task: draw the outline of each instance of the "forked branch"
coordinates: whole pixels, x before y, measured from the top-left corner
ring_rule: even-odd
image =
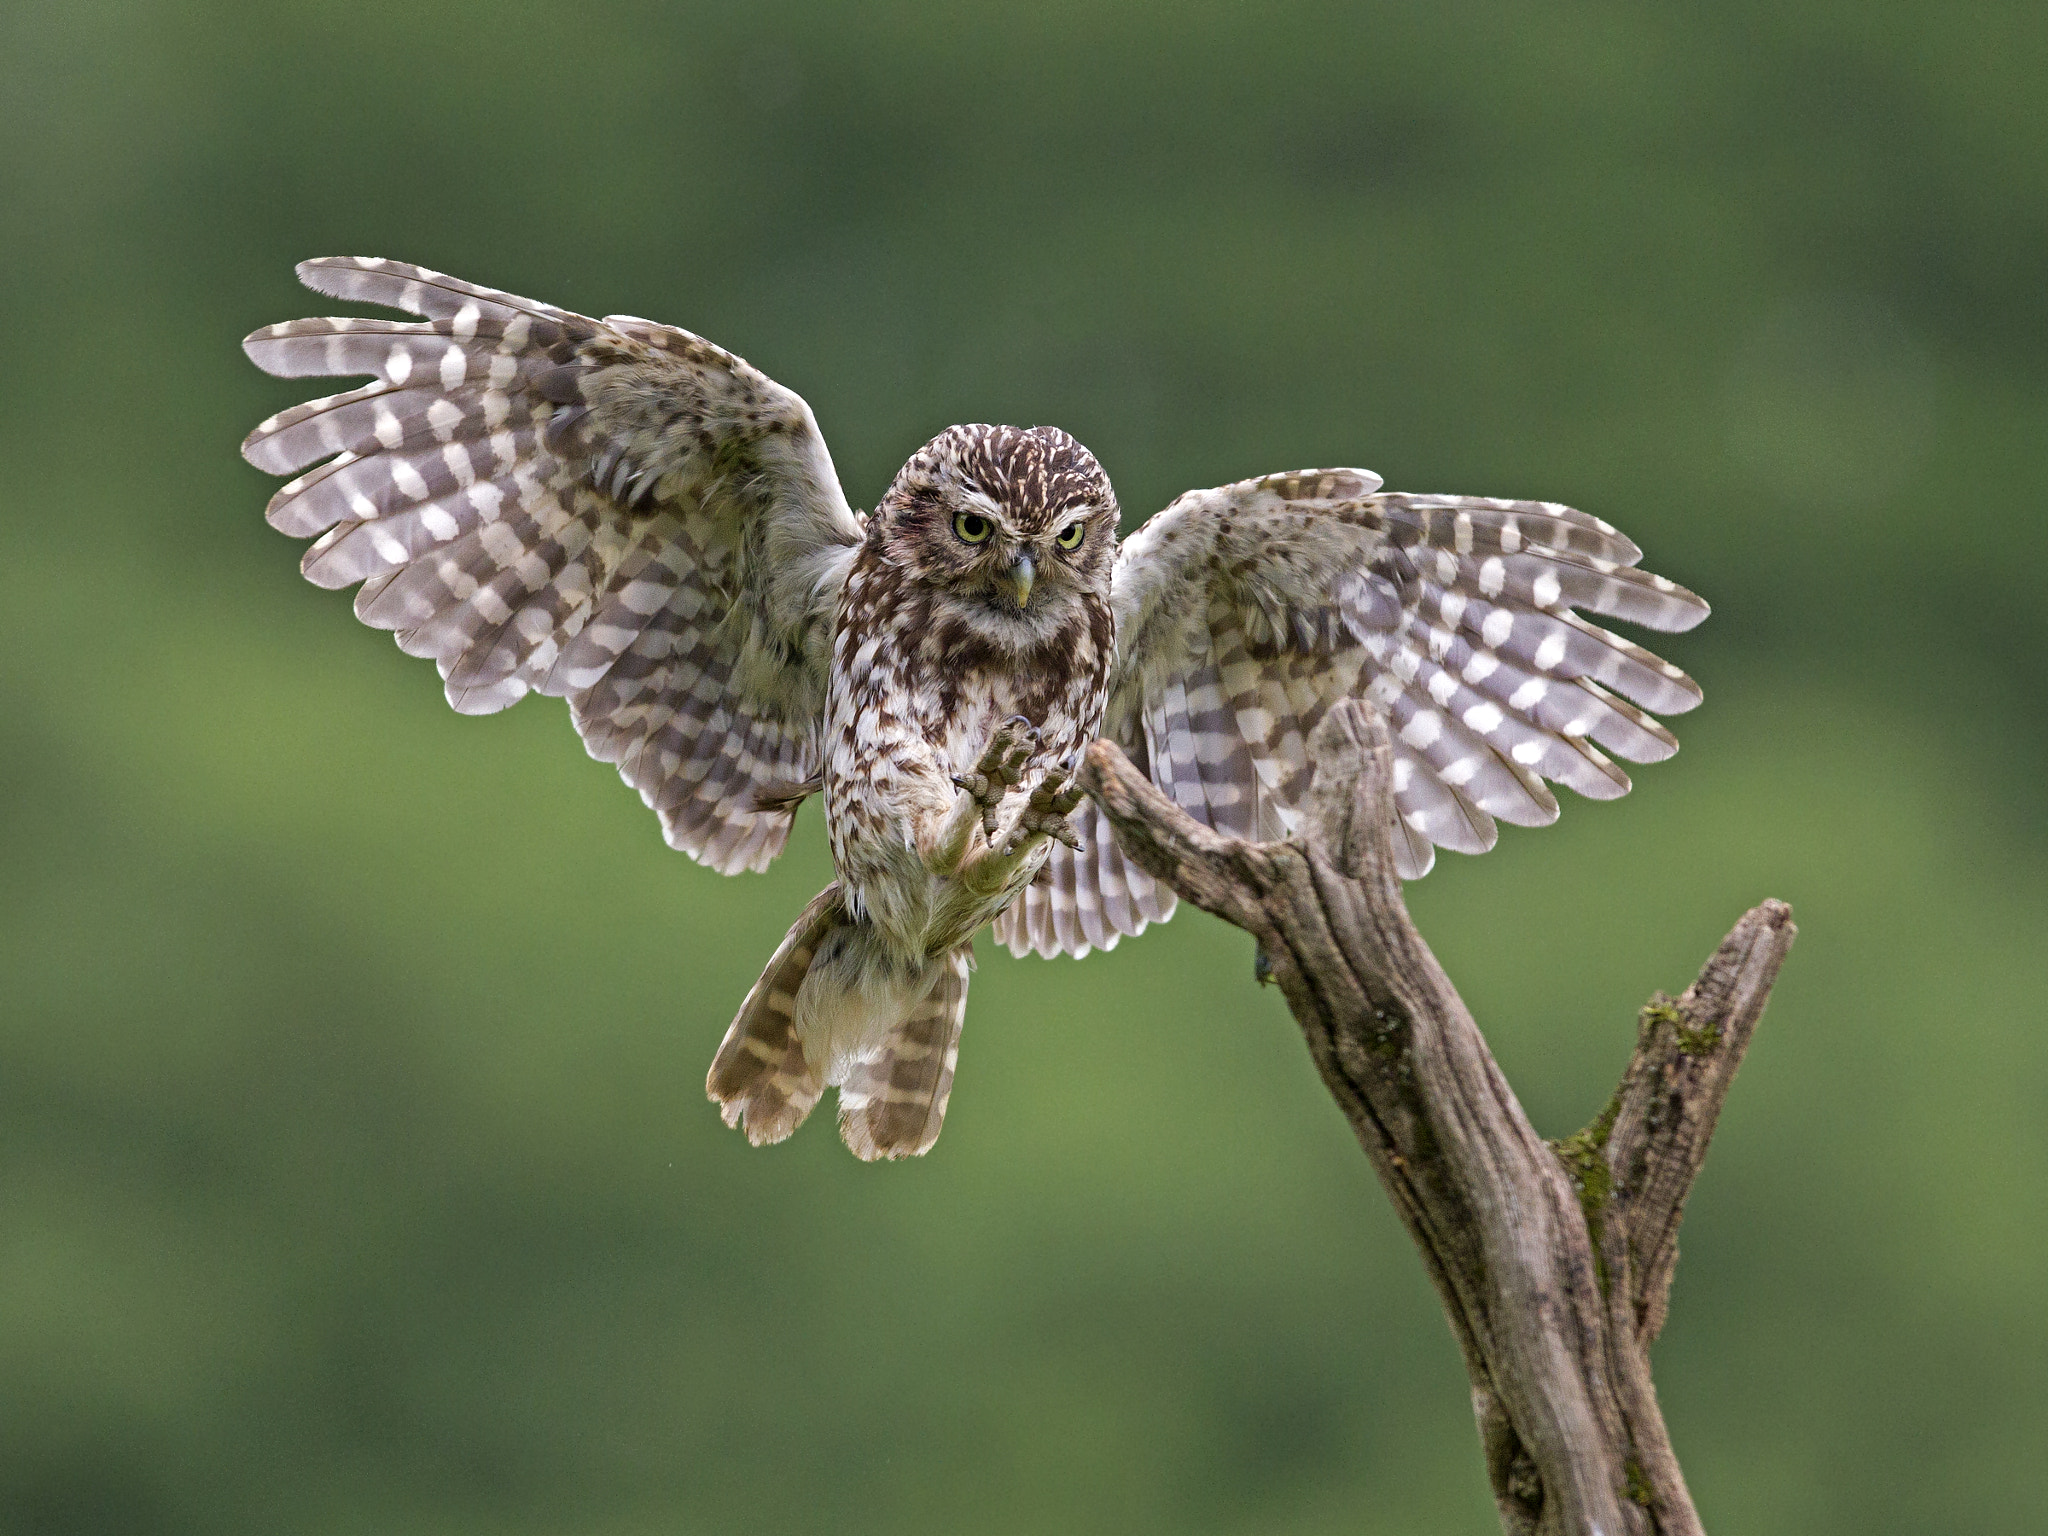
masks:
[[[1422,1254],[1466,1361],[1487,1468],[1504,1528],[1512,1533],[1689,1533],[1701,1530],[1657,1404],[1646,1352],[1665,1315],[1680,1216],[1727,1092],[1795,931],[1788,906],[1769,900],[1745,915],[1676,1003],[1660,995],[1644,1010],[1635,1053],[1607,1110],[1587,1129],[1552,1146],[1537,1136],[1458,995],[1408,917],[1393,859],[1392,749],[1382,720],[1352,700],[1331,709],[1310,744],[1318,768],[1304,837],[1261,845],[1217,834],[1176,807],[1108,740],[1091,745],[1079,779],[1104,810],[1125,853],[1187,900],[1253,934],[1300,1025],[1323,1080],[1352,1126]]]

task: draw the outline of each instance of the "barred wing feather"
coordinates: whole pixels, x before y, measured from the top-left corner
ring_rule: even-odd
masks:
[[[1546,779],[1598,800],[1626,794],[1631,782],[1613,758],[1646,763],[1669,757],[1678,743],[1653,714],[1678,714],[1699,702],[1699,688],[1679,669],[1573,610],[1668,631],[1688,630],[1709,612],[1698,596],[1635,567],[1641,551],[1610,525],[1571,508],[1540,502],[1384,493],[1371,472],[1345,468],[1278,475],[1185,495],[1123,543],[1113,580],[1119,651],[1104,728],[1181,808],[1218,831],[1268,840],[1296,831],[1312,774],[1305,742],[1330,704],[1363,696],[1384,710],[1394,734],[1397,855],[1403,877],[1426,874],[1438,846],[1476,854],[1494,845],[1498,821],[1537,826],[1555,820],[1559,807]],[[1007,935],[1014,949],[1075,953],[1140,929],[1144,918],[1126,899],[1136,871],[1098,851],[1075,856],[1058,849],[1049,880],[1029,888]]]
[[[243,343],[253,361],[279,377],[372,375],[370,384],[290,409],[258,426],[242,449],[256,467],[292,476],[266,510],[281,532],[314,539],[302,565],[307,578],[330,588],[360,583],[356,614],[439,666],[451,705],[467,714],[499,711],[530,691],[566,697],[587,750],[618,769],[660,815],[670,843],[722,872],[763,868],[784,846],[796,801],[816,773],[832,614],[863,525],[847,503],[808,405],[734,355],[684,331],[618,315],[599,321],[392,261],[332,257],[300,264],[300,280],[326,296],[410,311],[420,322],[341,317],[292,321],[258,330]]]
[[[1056,842],[1038,878],[995,920],[994,937],[1018,957],[1026,954],[1086,956],[1092,949],[1113,949],[1121,936],[1140,934],[1149,923],[1170,918],[1178,901],[1173,891],[1126,859],[1094,801],[1085,801],[1068,817],[1082,847],[1078,852]]]

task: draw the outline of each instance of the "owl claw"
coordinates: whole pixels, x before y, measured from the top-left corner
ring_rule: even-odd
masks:
[[[952,783],[970,793],[979,808],[985,838],[994,840],[997,813],[1008,790],[1022,780],[1026,766],[1039,749],[1042,736],[1023,716],[1011,716],[996,727],[973,772],[953,776]]]
[[[1083,796],[1081,788],[1069,779],[1065,769],[1054,766],[1032,792],[1017,823],[1012,841],[1013,848],[1035,833],[1052,837],[1076,852],[1083,851],[1083,843],[1066,818],[1078,805]]]
[[[1012,857],[1034,836],[1052,837],[1078,852],[1082,850],[1081,840],[1066,819],[1083,797],[1064,766],[1049,764],[998,849],[998,813],[1009,790],[1021,783],[1043,747],[1042,733],[1022,716],[1013,716],[998,724],[973,771],[951,777],[954,784],[972,797],[991,851],[1001,858]]]

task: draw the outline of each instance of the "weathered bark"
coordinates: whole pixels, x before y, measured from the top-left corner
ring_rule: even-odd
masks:
[[[1310,743],[1318,769],[1304,837],[1262,845],[1217,835],[1176,807],[1107,740],[1091,745],[1079,778],[1105,812],[1125,853],[1187,900],[1251,933],[1303,1031],[1320,1075],[1354,1130],[1424,1258],[1466,1362],[1486,1466],[1504,1528],[1511,1533],[1693,1533],[1701,1530],[1657,1403],[1647,1352],[1665,1316],[1681,1212],[1729,1087],[1795,932],[1788,906],[1769,900],[1745,915],[1676,1003],[1660,995],[1643,1013],[1636,1051],[1605,1113],[1585,1130],[1552,1146],[1536,1135],[1463,1003],[1408,917],[1393,859],[1392,756],[1384,723],[1350,700],[1331,710]]]

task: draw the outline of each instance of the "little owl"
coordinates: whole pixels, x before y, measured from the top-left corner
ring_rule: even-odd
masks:
[[[1096,458],[1055,427],[951,426],[915,453],[871,514],[850,507],[807,403],[733,355],[687,332],[627,316],[595,320],[395,262],[363,258],[307,261],[298,275],[322,295],[410,311],[421,323],[335,317],[274,324],[244,342],[254,362],[277,376],[371,375],[372,382],[271,417],[243,445],[252,464],[292,478],[268,504],[273,526],[312,542],[302,570],[326,588],[361,582],[355,613],[438,666],[457,711],[497,712],[531,690],[567,697],[579,735],[659,812],[668,843],[721,873],[763,869],[782,850],[800,802],[821,792],[837,878],[804,909],[743,1002],[709,1070],[708,1093],[756,1145],[787,1138],[832,1085],[847,1146],[867,1160],[924,1153],[938,1136],[951,1087],[976,934],[987,923],[1013,953],[1086,955],[1171,914],[1175,898],[1127,860],[1069,776],[1091,738],[1109,736],[1183,809],[1219,832],[1270,840],[1296,829],[1312,769],[1304,742],[1333,701],[1361,696],[1384,713],[1394,737],[1400,873],[1421,876],[1440,847],[1479,853],[1495,842],[1495,820],[1543,825],[1559,814],[1547,779],[1597,799],[1623,795],[1630,781],[1608,756],[1655,762],[1677,746],[1651,712],[1683,712],[1701,696],[1685,673],[1573,611],[1683,631],[1708,612],[1700,598],[1635,566],[1640,550],[1606,522],[1554,503],[1388,493],[1363,469],[1304,470],[1185,494],[1118,545],[1119,505]]]

